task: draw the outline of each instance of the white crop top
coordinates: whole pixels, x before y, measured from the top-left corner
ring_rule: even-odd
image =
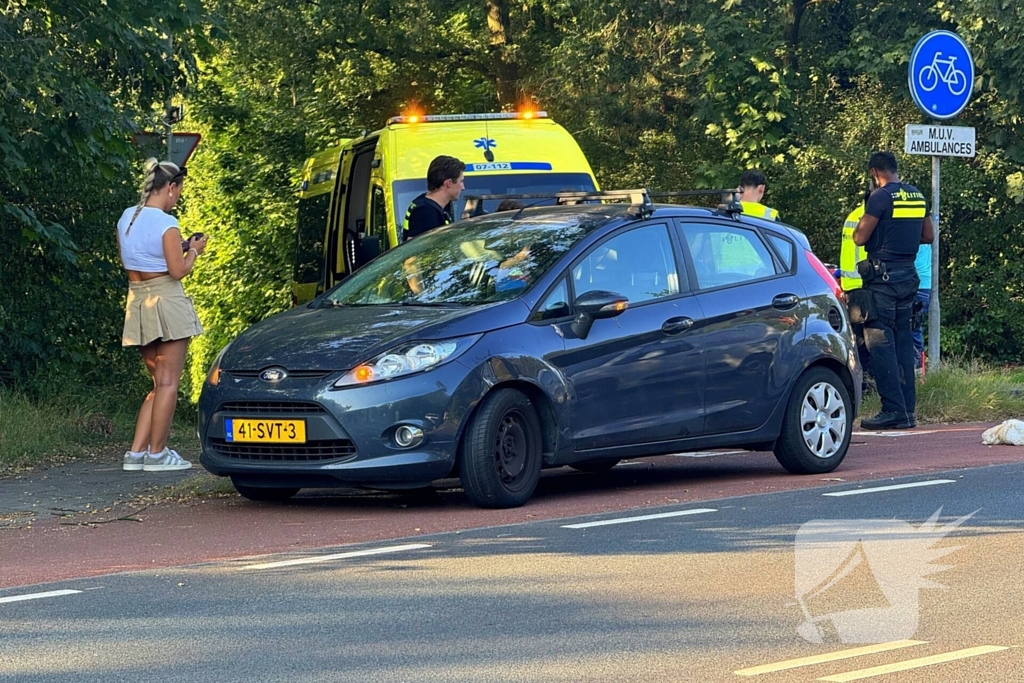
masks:
[[[126,235],[127,228],[137,207],[133,206],[125,210],[118,222],[117,227],[120,244],[122,261],[126,269],[145,272],[160,273],[168,270],[162,244],[163,235],[170,228],[180,228],[176,218],[155,207],[143,207]]]

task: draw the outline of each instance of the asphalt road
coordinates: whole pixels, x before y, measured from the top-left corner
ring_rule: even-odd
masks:
[[[914,430],[876,433],[855,432],[849,453],[839,469],[826,476],[789,475],[769,452],[713,451],[626,461],[601,476],[564,468],[545,471],[537,491],[526,506],[509,510],[481,510],[469,504],[455,480],[442,482],[426,493],[393,493],[349,489],[304,491],[286,505],[252,503],[232,494],[220,497],[169,501],[159,497],[160,486],[170,483],[181,485],[200,474],[122,472],[119,457],[110,462],[78,463],[0,480],[0,589],[123,571],[175,566],[277,552],[311,549],[515,523],[702,501],[740,495],[826,486],[835,481],[854,482],[940,471],[953,468],[1024,461],[1024,448],[982,446],[980,436],[987,425],[931,425]]]
[[[0,590],[0,679],[27,683],[78,680],[127,681],[768,681],[856,680],[1002,682],[1024,680],[1024,594],[1024,463],[1011,463],[793,490],[526,522],[341,546]],[[919,586],[928,562],[949,567],[926,577],[945,588]],[[814,618],[821,643],[807,642],[806,617]],[[935,527],[952,526],[928,537],[928,519],[941,510]]]

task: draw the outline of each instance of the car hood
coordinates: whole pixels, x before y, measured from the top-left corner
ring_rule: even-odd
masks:
[[[223,357],[221,365],[225,370],[250,371],[278,365],[290,370],[346,370],[397,344],[415,339],[441,339],[475,334],[514,323],[503,320],[516,312],[521,320],[526,310],[521,302],[515,301],[487,306],[441,308],[410,306],[363,306],[321,309],[301,307],[271,317],[251,327],[233,341]]]

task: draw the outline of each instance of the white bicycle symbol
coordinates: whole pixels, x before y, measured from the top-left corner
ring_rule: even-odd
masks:
[[[918,79],[921,89],[926,92],[934,90],[940,81],[946,84],[951,94],[955,96],[961,95],[965,90],[967,86],[966,74],[962,71],[955,68],[956,57],[950,57],[944,60],[940,58],[942,53],[936,53],[931,64],[924,67],[919,71]]]

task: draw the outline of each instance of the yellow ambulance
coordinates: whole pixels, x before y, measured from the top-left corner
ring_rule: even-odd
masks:
[[[454,156],[466,163],[464,195],[501,194],[526,194],[562,191],[591,191],[599,188],[588,161],[572,135],[540,110],[512,113],[436,115],[404,115],[391,118],[383,129],[352,139],[343,146],[332,191],[321,260],[322,274],[317,293],[323,292],[365,262],[400,243],[405,213],[411,201],[426,190],[426,175],[430,162],[438,155]],[[454,206],[456,219],[463,213],[464,198]],[[498,201],[484,202],[484,211],[494,211]],[[303,303],[311,298],[307,287],[297,303]]]
[[[322,275],[323,249],[326,222],[342,149],[348,138],[308,159],[303,167],[298,203],[295,252],[292,287],[292,305],[311,300],[314,296]]]

